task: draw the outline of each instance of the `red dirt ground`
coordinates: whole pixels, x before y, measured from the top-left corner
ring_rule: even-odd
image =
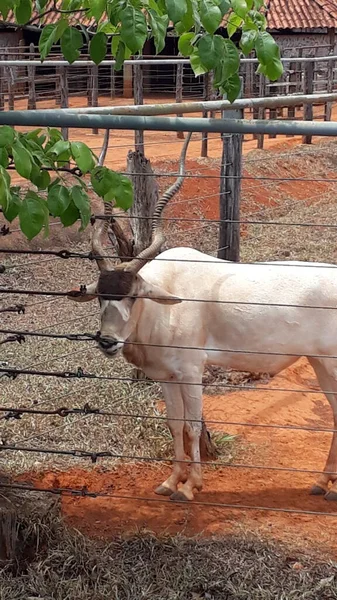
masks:
[[[162,534],[166,532],[173,533],[212,535],[242,529],[293,543],[317,548],[337,556],[337,540],[333,530],[337,525],[337,504],[328,502],[321,497],[308,495],[316,474],[227,467],[215,468],[210,465],[204,468],[204,490],[198,494],[194,504],[177,504],[155,495],[153,490],[168,474],[169,466],[154,467],[139,463],[135,465],[122,465],[111,472],[98,467],[91,471],[76,469],[63,473],[43,473],[27,475],[38,487],[81,487],[85,484],[90,491],[101,492],[117,496],[113,498],[61,498],[62,512],[68,523],[88,535],[111,538],[118,533],[129,533],[143,528]],[[293,425],[325,428],[333,426],[329,405],[320,393],[310,393],[317,388],[312,369],[304,359],[268,383],[262,391],[239,391],[223,396],[209,396],[204,399],[206,420],[213,420],[251,423]],[[226,426],[227,431],[238,434],[244,443],[243,460],[247,464],[311,470],[323,468],[329,446],[331,433],[313,432],[238,426]],[[318,515],[229,508],[198,505],[198,502],[252,506],[299,511],[317,511]],[[269,388],[292,388],[300,391],[271,393]],[[323,512],[335,515],[323,516]]]

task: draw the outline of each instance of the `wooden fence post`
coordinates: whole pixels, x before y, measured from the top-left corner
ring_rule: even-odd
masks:
[[[27,106],[28,110],[36,110],[36,99],[35,78],[35,74],[36,70],[35,66],[27,66],[28,84],[28,104]],[[34,61],[35,53],[35,48],[34,43],[30,43],[29,49],[30,59]]]
[[[137,58],[135,58],[134,73],[133,71],[134,81],[134,105],[143,105],[144,101],[143,92],[143,70],[142,65],[137,64]],[[144,130],[135,130],[135,149],[140,151],[143,155],[145,154],[144,147]],[[138,59],[142,58],[140,55]]]
[[[223,143],[220,179],[220,216],[219,239],[218,258],[238,262],[240,259],[240,205],[241,183],[242,157],[242,134],[222,134]],[[243,119],[243,110],[233,110],[226,112],[225,118]]]
[[[213,72],[209,72],[204,74],[204,87],[203,100],[207,101],[211,100],[212,96],[213,80]],[[201,152],[201,157],[206,157],[207,159],[208,153],[208,133],[205,131],[202,135]],[[203,111],[202,115],[204,119],[208,117],[208,111]]]
[[[305,63],[304,91],[305,96],[313,93],[313,86],[314,66],[314,62],[310,61],[310,62]],[[303,120],[306,121],[306,120],[311,121],[313,120],[313,105],[309,104],[303,104]],[[312,136],[308,135],[304,135],[302,138],[302,144],[312,144]]]
[[[59,69],[59,75],[60,97],[60,104],[61,108],[68,108],[69,106],[68,92],[67,67],[62,65]],[[61,130],[63,136],[65,140],[68,140],[69,135],[69,131],[67,127],[62,127]]]
[[[334,67],[335,61],[331,60],[328,62],[327,75],[327,93],[331,93],[333,92],[334,84]],[[331,120],[333,103],[328,101],[325,105],[325,114],[324,118],[326,122]]]
[[[110,68],[110,98],[111,98],[115,97],[116,93],[115,84],[115,67],[113,64]]]
[[[265,96],[266,92],[266,81],[265,77],[261,74],[260,73],[259,80],[259,97],[261,98]],[[264,143],[264,134],[257,134],[257,148],[259,149],[263,149]],[[265,119],[265,108],[262,107],[258,109],[258,119],[261,120]]]
[[[14,89],[15,81],[13,72],[13,68],[9,67],[6,67],[7,80],[8,98],[8,109],[10,110],[14,110],[15,104],[15,96]]]
[[[98,65],[93,65],[90,70],[89,85],[88,106],[98,107]],[[93,134],[98,134],[98,129],[94,128],[92,131]]]
[[[182,64],[178,64],[176,68],[176,103],[180,103],[182,102],[183,92],[183,73],[184,65]],[[180,139],[184,139],[184,132],[178,130],[177,134],[177,138]],[[184,115],[177,115],[178,117],[182,117]]]
[[[133,68],[131,64],[124,64],[123,67],[123,97],[126,98],[132,98],[132,94],[133,72]]]

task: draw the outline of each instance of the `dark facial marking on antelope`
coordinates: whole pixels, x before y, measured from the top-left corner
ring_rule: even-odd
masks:
[[[119,271],[105,271],[100,274],[97,287],[97,293],[106,300],[120,300],[124,297],[130,294],[135,279],[135,275],[131,272],[125,271]]]

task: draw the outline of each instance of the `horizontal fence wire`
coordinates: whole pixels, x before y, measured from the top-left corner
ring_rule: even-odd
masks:
[[[137,496],[133,496],[122,494],[112,494],[101,492],[96,492],[88,491],[88,487],[82,487],[78,489],[72,488],[56,488],[36,487],[28,484],[4,483],[0,483],[0,489],[16,489],[20,491],[27,491],[39,493],[48,493],[63,496],[88,497],[91,498],[107,498],[118,501],[123,500],[133,501],[137,503],[141,503],[168,504],[171,512],[179,505],[186,507],[190,510],[192,506],[197,506],[209,508],[228,509],[242,511],[247,511],[252,510],[256,511],[276,513],[295,514],[300,516],[337,517],[337,512],[329,512],[298,509],[271,507],[255,505],[249,505],[228,503],[210,502],[195,500],[186,506],[186,501],[182,500],[174,500],[174,502],[169,499],[156,498]]]
[[[61,418],[65,418],[71,415],[96,416],[110,416],[118,418],[127,418],[160,421],[167,421],[168,417],[159,415],[147,415],[140,413],[119,412],[92,407],[88,403],[84,407],[80,408],[63,407],[56,409],[22,408],[0,407],[0,412],[6,413],[5,420],[15,419],[19,419],[25,414],[39,414],[47,416],[57,416]],[[254,428],[279,429],[293,431],[305,431],[317,433],[333,433],[337,432],[335,428],[314,427],[308,426],[256,423],[236,421],[206,419],[207,425],[218,425],[250,427]],[[185,419],[170,417],[169,421],[176,422],[184,422]],[[189,423],[201,423],[201,420],[190,418]],[[64,395],[69,396],[71,392]]]
[[[336,310],[337,306],[311,305],[299,304],[270,303],[220,300],[214,300],[199,298],[188,298],[180,297],[179,299],[183,302],[193,302],[209,304],[234,305],[255,306],[291,308],[297,308],[315,310]],[[82,289],[76,290],[71,290],[67,292],[54,291],[50,290],[30,290],[18,288],[0,288],[0,294],[37,295],[45,296],[70,297],[77,297],[84,296],[86,292],[86,286],[81,286]],[[102,297],[107,300],[111,299],[124,298],[126,295],[118,294],[113,295],[96,293],[92,295],[98,298]],[[144,295],[141,299],[160,300],[160,297],[150,296]]]
[[[99,380],[104,381],[135,382],[134,377],[126,377],[107,375],[99,375],[92,373],[85,373],[82,367],[78,367],[76,371],[47,371],[28,369],[24,369],[8,367],[3,367],[0,362],[0,373],[12,380],[14,380],[20,375],[34,376],[53,377],[61,379]],[[249,385],[237,385],[220,382],[222,383],[208,383],[207,387],[231,389],[242,391],[266,391],[265,387]],[[184,385],[198,387],[205,387],[204,383],[199,381],[169,380],[151,379],[150,381],[142,380],[143,385],[155,383],[159,384],[180,385]],[[317,390],[286,388],[267,388],[270,393],[278,392],[285,393],[312,394],[331,394],[331,390],[327,390],[321,389]],[[69,352],[69,356],[74,354]]]
[[[199,465],[234,469],[292,473],[337,475],[337,471],[325,471],[314,469],[305,469],[293,467],[283,467],[263,465],[255,465],[217,460],[197,461],[190,459],[179,459],[173,458],[145,456],[132,454],[129,455],[110,451],[98,451],[74,449],[66,449],[62,450],[50,448],[40,447],[21,446],[12,444],[2,443],[0,446],[0,452],[8,452],[6,451],[47,454],[50,455],[67,456],[77,458],[90,459],[93,464],[97,463],[98,459],[108,458],[113,459],[120,459],[124,462],[136,462],[163,463],[167,464],[172,463],[190,465]]]
[[[167,349],[190,350],[213,352],[221,352],[233,354],[240,354],[268,356],[281,356],[302,358],[304,354],[296,353],[291,353],[267,351],[250,350],[242,348],[238,349],[222,348],[218,348],[203,346],[196,346],[164,344],[118,340],[117,338],[116,343],[121,343],[126,345]],[[35,331],[29,331],[23,330],[21,331],[9,329],[0,329],[0,334],[11,334],[21,339],[17,341],[25,342],[25,337],[35,337],[55,339],[64,339],[69,341],[86,342],[98,342],[100,338],[100,333],[93,334],[91,333],[54,333],[47,333]],[[317,354],[308,354],[304,355],[308,358],[333,359],[337,359],[337,355]],[[82,317],[77,317],[71,320],[78,320],[97,313],[89,313]],[[64,324],[63,321],[52,326]]]

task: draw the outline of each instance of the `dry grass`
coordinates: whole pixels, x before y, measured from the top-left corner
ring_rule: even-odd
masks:
[[[127,538],[115,538],[106,543],[88,540],[76,531],[69,531],[58,518],[58,506],[36,496],[32,502],[31,496],[26,499],[12,497],[12,504],[19,513],[16,532],[13,537],[14,557],[2,571],[0,579],[0,600],[132,600],[136,599],[167,600],[315,600],[337,600],[336,563],[328,560],[277,544],[267,543],[256,537],[250,537],[243,534],[210,539],[175,537],[155,537],[145,530]]]

